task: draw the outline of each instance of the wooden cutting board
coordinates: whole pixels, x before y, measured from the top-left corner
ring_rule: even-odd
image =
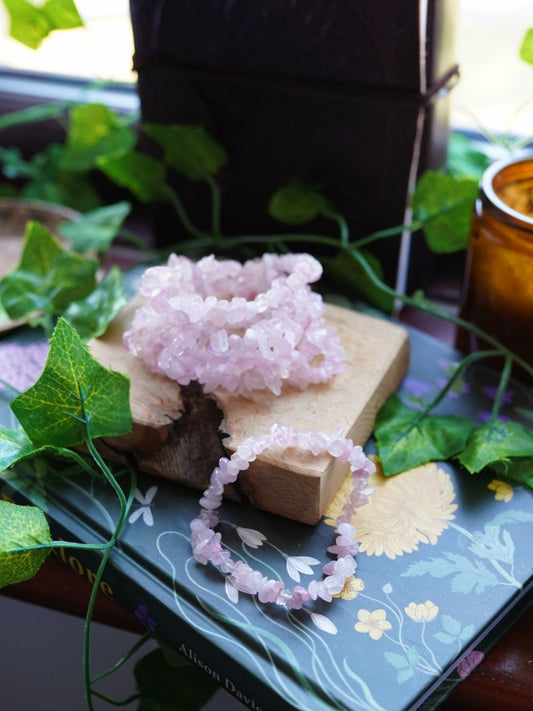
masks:
[[[267,432],[274,422],[300,429],[329,432],[338,431],[358,444],[364,445],[372,432],[377,412],[389,394],[395,391],[405,374],[409,359],[409,342],[406,330],[394,323],[333,305],[326,305],[326,320],[335,326],[347,354],[347,369],[325,384],[313,385],[304,390],[287,387],[279,397],[265,390],[245,396],[236,396],[220,390],[206,397],[196,383],[184,388],[165,377],[151,373],[141,360],[131,355],[122,345],[122,335],[129,325],[137,303],[134,299],[113,323],[104,336],[89,343],[92,353],[104,366],[129,375],[131,379],[131,404],[134,426],[131,435],[103,442],[103,454],[120,458],[124,449],[134,453],[142,470],[200,489],[207,487],[212,469],[222,455],[233,452],[245,438]],[[280,451],[268,449],[240,475],[237,484],[225,493],[233,499],[245,495],[260,509],[309,524],[317,524],[348,470],[326,455],[316,457],[296,450]]]

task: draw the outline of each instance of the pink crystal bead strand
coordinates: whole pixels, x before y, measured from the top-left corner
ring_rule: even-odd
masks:
[[[353,575],[356,568],[355,555],[358,549],[354,528],[350,521],[350,516],[356,508],[367,502],[370,491],[368,487],[368,477],[375,469],[373,462],[367,458],[360,446],[355,446],[351,440],[334,435],[295,430],[291,427],[273,425],[269,433],[258,437],[251,437],[242,442],[230,458],[223,457],[212,473],[210,483],[200,500],[201,512],[190,524],[193,557],[201,564],[212,564],[229,577],[229,582],[243,593],[257,596],[261,603],[271,602],[283,605],[291,609],[300,609],[307,601],[321,599],[330,603],[333,597],[341,592],[347,579]],[[219,521],[218,510],[222,502],[224,485],[236,482],[240,471],[246,470],[256,457],[269,447],[285,449],[292,447],[311,452],[315,456],[324,452],[344,463],[348,463],[354,484],[353,491],[337,521],[337,536],[334,544],[326,550],[337,557],[323,566],[324,579],[311,581],[307,587],[298,585],[286,590],[283,581],[268,578],[242,561],[234,561],[229,551],[223,547],[221,533],[214,530]]]
[[[336,331],[324,318],[325,307],[321,296],[311,290],[310,285],[320,278],[323,268],[315,258],[307,254],[266,255],[241,264],[233,260],[216,260],[212,255],[195,262],[183,256],[171,255],[166,266],[148,268],[142,278],[140,293],[145,300],[135,313],[130,328],[124,335],[124,344],[134,355],[142,357],[153,372],[162,373],[184,386],[196,379],[208,393],[219,387],[237,393],[268,389],[278,396],[285,384],[304,388],[313,383],[325,382],[345,368],[345,353]]]

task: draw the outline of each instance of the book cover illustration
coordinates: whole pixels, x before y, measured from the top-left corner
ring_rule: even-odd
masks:
[[[491,477],[470,475],[449,463],[436,462],[387,479],[378,471],[370,479],[374,491],[368,503],[352,517],[360,546],[355,574],[331,605],[318,601],[294,612],[273,604],[264,605],[232,588],[217,570],[199,565],[191,555],[189,523],[199,513],[199,492],[162,479],[141,474],[126,529],[105,573],[107,594],[135,614],[148,629],[154,631],[252,709],[328,709],[379,711],[430,707],[482,657],[485,643],[513,607],[529,602],[533,563],[530,533],[533,520],[533,496],[529,490]],[[341,487],[318,526],[295,523],[258,510],[247,503],[224,502],[219,529],[235,560],[240,558],[270,577],[279,577],[291,585],[318,576],[328,557],[325,549],[334,542],[334,520],[346,494]],[[15,500],[32,502],[45,510],[56,538],[97,542],[113,529],[119,508],[109,487],[62,462],[40,459],[2,474],[2,494]],[[440,388],[439,382],[454,365],[454,352],[422,334],[411,332],[412,363],[399,394],[411,406],[423,408]],[[28,387],[42,369],[47,346],[22,333],[6,337],[0,345],[0,366],[5,380],[17,388]],[[469,416],[478,422],[489,415],[496,384],[492,372],[477,366],[449,392],[439,412]],[[507,393],[503,416],[530,421],[533,416],[531,392],[515,381]],[[62,558],[80,575],[96,568],[95,555],[69,553]],[[2,389],[2,424],[16,425],[7,403],[11,394]]]

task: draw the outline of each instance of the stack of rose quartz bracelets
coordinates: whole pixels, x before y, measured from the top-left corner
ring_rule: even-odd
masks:
[[[284,383],[304,388],[310,384],[325,382],[344,368],[345,353],[335,331],[323,320],[324,305],[320,295],[311,291],[309,284],[317,281],[323,272],[320,263],[308,254],[267,255],[242,263],[232,260],[217,261],[212,255],[195,263],[183,256],[171,255],[167,265],[150,268],[143,275],[140,291],[146,302],[135,313],[131,328],[124,336],[124,343],[131,352],[140,356],[154,372],[162,373],[184,386],[194,379],[202,384],[207,393],[220,386],[229,392],[243,393],[267,388],[279,396]]]
[[[356,507],[366,502],[368,477],[375,467],[359,447],[341,436],[299,431],[274,424],[268,433],[244,440],[230,458],[221,458],[200,501],[202,511],[191,523],[191,542],[194,557],[199,563],[216,565],[238,591],[258,596],[259,602],[273,602],[298,610],[305,602],[319,598],[328,602],[339,593],[356,568],[354,556],[358,548],[350,516]],[[321,264],[309,254],[267,255],[242,263],[231,260],[218,261],[211,255],[195,263],[182,256],[171,255],[166,266],[149,268],[143,275],[140,291],[145,300],[134,316],[130,330],[124,334],[124,343],[132,353],[143,358],[149,368],[185,385],[194,380],[202,384],[206,393],[221,388],[238,394],[267,389],[279,396],[285,384],[303,388],[311,384],[325,382],[344,369],[345,352],[334,329],[324,321],[324,305],[321,296],[311,291],[309,284],[316,282],[322,274]],[[270,447],[281,449],[296,448],[318,455],[325,452],[349,466],[352,479],[352,492],[337,523],[337,542],[327,550],[337,557],[323,567],[323,580],[314,580],[305,588],[299,585],[287,591],[282,581],[267,578],[241,561],[234,562],[228,550],[221,546],[221,533],[213,531],[219,521],[217,510],[222,502],[224,486],[235,482],[240,471],[247,469],[257,456]]]

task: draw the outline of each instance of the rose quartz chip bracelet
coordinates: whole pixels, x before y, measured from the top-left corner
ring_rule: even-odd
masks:
[[[326,323],[323,317],[325,306],[320,295],[312,291],[309,285],[321,278],[322,266],[309,254],[268,254],[242,263],[232,260],[216,260],[212,255],[195,262],[173,253],[165,266],[148,268],[142,276],[140,291],[146,302],[135,312],[131,327],[124,335],[124,344],[133,354],[142,357],[151,370],[166,375],[183,386],[196,379],[208,393],[219,387],[238,393],[267,388],[278,396],[285,383],[304,388],[310,384],[325,382],[345,368],[345,353],[334,328]]]
[[[231,458],[222,457],[213,471],[209,485],[200,500],[202,512],[190,523],[192,552],[196,560],[203,564],[211,563],[219,568],[221,572],[229,576],[229,582],[241,592],[257,596],[261,603],[273,602],[294,609],[300,609],[305,602],[319,598],[330,603],[333,596],[341,592],[347,579],[353,575],[356,568],[355,555],[358,549],[354,528],[350,522],[350,515],[356,507],[366,503],[369,492],[367,488],[368,477],[375,469],[375,465],[366,456],[360,446],[354,446],[351,440],[319,433],[295,430],[289,427],[273,425],[269,433],[258,437],[250,437],[241,443]],[[298,585],[287,591],[282,581],[268,578],[242,561],[233,562],[229,551],[222,547],[221,533],[213,531],[219,521],[217,510],[222,502],[224,485],[235,482],[240,471],[247,469],[250,463],[267,448],[272,446],[284,449],[294,447],[309,451],[315,456],[325,451],[341,462],[349,464],[354,486],[342,513],[336,521],[338,535],[334,546],[328,547],[327,551],[337,556],[336,560],[328,562],[323,568],[324,579],[311,581],[306,588]]]

